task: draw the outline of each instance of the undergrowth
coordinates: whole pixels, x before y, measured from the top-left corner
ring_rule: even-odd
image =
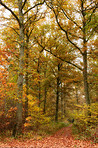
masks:
[[[21,142],[21,140],[32,139],[37,140],[41,140],[41,139],[50,135],[54,133],[60,129],[64,127],[66,127],[70,124],[62,122],[56,122],[58,123],[54,122],[50,122],[49,124],[43,126],[43,125],[39,127],[41,128],[36,129],[38,128],[30,129],[25,129],[21,135],[16,135],[16,137],[12,137],[12,132],[8,130],[7,130],[3,133],[2,133],[0,137],[0,141],[2,141],[4,139],[9,138],[14,139],[12,138],[19,139]]]
[[[80,131],[77,126],[78,125],[73,124],[72,128],[72,132],[75,137],[75,139],[84,140],[91,140],[93,144],[94,143],[98,143],[97,127],[96,129],[96,127],[90,128],[92,127],[87,127],[85,131]]]

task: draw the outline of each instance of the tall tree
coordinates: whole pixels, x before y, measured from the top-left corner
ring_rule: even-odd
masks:
[[[23,89],[23,79],[24,79],[23,77],[24,73],[23,68],[24,70],[24,49],[25,45],[24,34],[24,16],[33,9],[38,6],[43,4],[44,2],[45,1],[41,1],[37,3],[35,1],[35,5],[33,2],[33,6],[32,6],[25,11],[24,9],[26,4],[27,4],[27,0],[18,0],[17,2],[15,1],[10,2],[11,6],[6,2],[4,2],[1,0],[0,0],[0,4],[12,14],[12,15],[18,23],[19,27],[19,43],[20,47],[19,52],[19,62],[18,77],[17,83],[18,89],[17,95],[18,99],[17,106],[17,132],[20,132],[21,134],[22,128],[22,105]],[[16,9],[14,10],[16,11],[13,11],[13,7],[14,8],[18,8],[18,14],[17,16]],[[13,5],[15,2],[15,7]],[[6,5],[8,4],[9,6]],[[13,6],[12,8],[10,7]]]
[[[97,24],[96,22],[94,26],[90,25],[92,24],[92,18],[93,20],[98,6],[98,4],[96,0],[91,1],[86,0],[68,1],[57,1],[59,0],[48,1],[46,0],[46,4],[53,12],[57,23],[60,29],[65,33],[66,37],[69,42],[78,52],[81,56],[83,61],[83,67],[79,68],[83,72],[84,84],[84,89],[86,102],[89,106],[90,102],[89,91],[88,82],[87,65],[87,61],[88,47],[88,43],[91,37],[93,37],[94,33],[95,28],[96,30]],[[76,64],[72,65],[76,67]],[[79,44],[80,42],[80,46]],[[70,64],[72,64],[71,62]]]

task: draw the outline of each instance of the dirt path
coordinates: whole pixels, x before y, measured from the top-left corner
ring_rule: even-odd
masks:
[[[7,143],[4,143],[0,142],[0,148],[98,148],[98,144],[91,144],[91,142],[90,141],[74,140],[73,136],[72,138],[71,126],[67,127],[65,127],[61,129],[54,134],[48,137],[41,140],[35,140],[31,139],[26,141],[21,141],[23,142],[16,140],[14,140],[14,139],[10,141],[7,141]]]

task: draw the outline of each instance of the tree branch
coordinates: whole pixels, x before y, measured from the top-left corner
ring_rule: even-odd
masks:
[[[16,19],[20,27],[21,24],[16,14],[7,6],[0,0],[0,4],[6,9],[11,12],[11,13]]]
[[[15,33],[19,36],[19,35],[15,28],[12,27],[4,24],[0,24],[3,26],[11,28]]]
[[[23,15],[27,14],[29,11],[40,5],[44,4],[45,0],[43,2],[35,4],[34,6],[30,8],[25,12],[24,13]]]
[[[69,39],[68,33],[60,24],[58,18],[58,16],[55,11],[52,5],[52,3],[50,7],[46,2],[46,4],[53,12],[55,16],[56,20],[57,23],[60,28],[66,35],[67,39],[74,47],[78,49],[81,54],[83,55],[83,54],[80,48],[73,42]]]
[[[61,60],[62,61],[63,61],[77,68],[82,71],[84,70],[79,66],[71,62],[61,58],[62,57],[59,57],[50,50],[47,50],[43,45],[38,42],[38,40],[35,41],[37,42],[40,47],[42,48],[41,52],[44,50],[50,53],[51,54],[55,57]],[[34,38],[36,39],[36,37]]]
[[[62,57],[59,57],[53,53],[54,52],[47,50],[46,48],[42,49],[50,53],[55,57],[61,60],[62,61],[63,61],[77,68],[82,71],[83,71],[83,69],[77,65],[71,62],[61,58]]]
[[[88,34],[90,34],[86,40],[87,43],[91,37],[94,33],[95,30],[98,30],[98,26],[96,26],[92,29],[91,33]]]
[[[27,1],[28,0],[25,0],[22,6],[22,10],[23,9]]]
[[[67,39],[73,46],[74,44],[74,47],[78,49],[81,54],[83,54],[80,48],[73,42],[69,39],[68,32],[64,29],[63,28],[60,24],[58,20],[58,16],[56,14],[54,10],[55,18],[56,16],[56,21],[58,25],[63,32],[65,32]]]
[[[64,9],[60,6],[61,9],[63,13],[67,18],[67,19],[71,20],[74,24],[82,30],[81,26],[80,26],[73,20],[72,19],[72,18],[67,15]]]
[[[93,15],[98,7],[98,5],[96,5],[95,10],[94,8],[86,24],[87,25],[91,20]]]

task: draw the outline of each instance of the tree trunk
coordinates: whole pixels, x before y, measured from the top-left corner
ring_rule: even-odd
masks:
[[[47,93],[47,88],[45,83],[44,90],[44,110],[43,108],[44,115],[46,112],[46,105]],[[44,73],[44,77],[46,80],[46,75],[47,65],[46,63],[46,67]]]
[[[60,81],[59,74],[60,68],[60,64],[58,64],[58,73],[57,82],[57,86],[56,99],[56,108],[55,121],[58,122],[58,116],[59,104],[59,92],[60,94],[59,89]]]
[[[40,81],[39,79],[38,86],[38,94],[39,102],[39,106],[40,108],[41,100],[41,89],[40,85]]]
[[[82,9],[81,13],[82,11],[83,21],[83,55],[82,53],[83,57],[83,71],[84,85],[84,89],[85,97],[87,105],[91,104],[90,103],[89,93],[88,86],[88,82],[87,78],[88,80],[87,69],[87,52],[86,39],[86,21],[84,7],[84,3],[82,0],[81,7],[81,11]]]
[[[78,105],[79,103],[78,92],[78,86],[75,87],[76,95],[76,101]]]
[[[47,86],[45,82],[44,89],[44,105],[43,112],[45,115],[46,111],[46,107],[47,95]],[[47,74],[47,63],[45,63],[45,66],[44,77],[46,80]],[[47,54],[46,53],[46,58],[48,58]]]
[[[19,18],[20,24],[19,29],[20,33],[19,31],[20,42],[19,57],[19,67],[18,80],[17,84],[18,86],[18,90],[17,95],[18,99],[17,106],[17,132],[20,133],[22,132],[22,104],[23,90],[23,75],[24,61],[24,31],[23,20],[22,5],[22,0],[18,0],[19,14]]]
[[[66,102],[64,97],[64,117],[66,117]]]
[[[46,103],[47,91],[46,87],[45,85],[44,94],[44,108],[43,111],[45,115],[46,112]]]
[[[25,120],[28,116],[28,93],[29,95],[28,90],[29,88],[28,83],[29,79],[28,81],[28,69],[29,61],[28,63],[29,55],[28,47],[29,39],[27,35],[26,46],[26,72],[25,81],[26,87],[26,91],[25,104]]]
[[[38,96],[39,102],[38,106],[40,107],[41,96],[41,92],[40,79],[40,52],[39,54],[38,62],[38,66],[37,70],[39,78],[38,85]]]
[[[66,87],[64,83],[64,93],[63,91],[64,95],[63,104],[64,104],[63,109],[64,114],[63,112],[64,116],[65,118],[66,116]]]
[[[83,71],[84,83],[84,89],[86,102],[87,105],[90,105],[90,101],[89,94],[88,86],[87,73],[87,54],[86,52],[83,56],[83,61],[84,67]]]
[[[63,93],[62,88],[63,90],[62,86],[62,82],[61,85],[61,118],[63,121],[63,101],[64,103],[63,97]]]

